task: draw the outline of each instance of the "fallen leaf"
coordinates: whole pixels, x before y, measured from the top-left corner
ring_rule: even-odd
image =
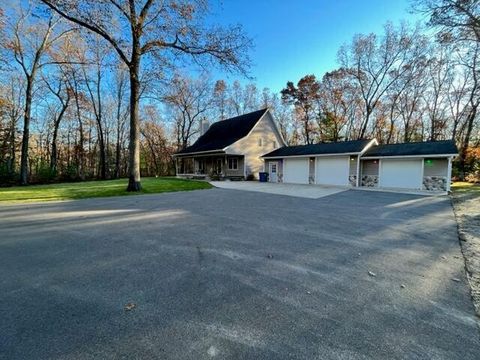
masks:
[[[127,303],[124,307],[124,310],[127,311],[129,311],[135,308],[136,306],[136,304],[132,302]]]

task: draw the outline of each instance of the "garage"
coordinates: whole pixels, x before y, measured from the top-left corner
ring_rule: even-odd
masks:
[[[300,159],[285,159],[283,173],[283,180],[285,183],[308,184],[309,182],[309,167],[308,158],[302,158]]]
[[[349,157],[342,156],[344,157],[318,157],[316,163],[315,179],[317,184],[330,185],[347,186],[349,182],[349,170],[350,162]]]
[[[423,169],[423,159],[382,159],[380,163],[379,186],[386,188],[417,189],[422,189]]]
[[[379,145],[375,139],[360,139],[356,140],[282,147],[262,156],[266,162],[273,161],[285,164],[282,175],[279,167],[278,182],[342,186],[356,186],[366,188],[378,188],[406,190],[421,190],[437,192],[446,192],[450,191],[452,159],[459,153],[453,140],[388,144]]]

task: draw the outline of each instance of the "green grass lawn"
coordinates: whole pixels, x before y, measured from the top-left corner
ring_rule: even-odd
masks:
[[[480,185],[466,182],[454,182],[451,186],[451,190],[458,193],[473,193],[480,196]]]
[[[116,179],[118,180],[95,181],[41,185],[23,186],[19,186],[7,188],[0,188],[0,204],[26,202],[65,200],[100,197],[134,195],[139,193],[130,193],[125,191],[128,181],[127,179]],[[140,193],[146,194],[203,189],[208,189],[212,187],[209,183],[201,181],[197,181],[165,177],[166,178],[141,178],[142,190]]]

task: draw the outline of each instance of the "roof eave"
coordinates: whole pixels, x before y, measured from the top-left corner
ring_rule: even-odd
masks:
[[[224,149],[215,149],[217,150],[213,150],[194,152],[176,153],[172,155],[173,157],[184,156],[202,154],[215,153],[215,152],[219,153],[223,153],[224,151]]]
[[[267,159],[291,158],[298,157],[314,157],[335,156],[346,156],[359,155],[362,153],[360,152],[350,152],[346,153],[342,152],[343,153],[337,153],[317,154],[312,154],[292,155],[288,155],[268,156],[261,156],[262,158]]]
[[[368,160],[371,159],[375,159],[388,158],[392,159],[399,158],[427,158],[425,157],[432,158],[442,158],[455,157],[459,155],[460,154],[456,153],[454,154],[428,154],[408,155],[382,155],[376,156],[374,155],[362,156],[362,159]]]

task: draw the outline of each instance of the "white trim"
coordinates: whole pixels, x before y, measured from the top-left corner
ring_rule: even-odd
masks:
[[[288,146],[288,145],[283,137],[283,136],[275,121],[275,119],[272,113],[271,114],[269,107],[267,110],[271,117],[272,122],[277,133],[282,141],[283,145],[284,146]]]
[[[371,140],[362,150],[359,154],[360,154],[360,156],[362,155],[370,148],[374,145],[378,145],[378,142],[375,138]]]
[[[347,156],[356,155],[360,155],[360,153],[358,152],[354,152],[352,153],[338,153],[318,154],[309,154],[301,155],[283,156],[263,157],[263,159],[279,159],[298,158],[302,158],[319,157],[336,156],[334,157]]]
[[[381,176],[380,176],[382,172],[382,159],[378,159],[378,166],[377,183],[377,187],[381,187]]]
[[[367,160],[374,159],[382,159],[380,158],[389,159],[410,158],[437,158],[454,157],[458,155],[458,154],[426,154],[422,155],[406,155],[386,156],[366,156],[361,158]]]
[[[448,159],[447,172],[447,176],[446,191],[449,192],[451,187],[451,182],[452,164],[452,158],[454,157],[449,157]]]
[[[360,182],[359,177],[360,179],[360,155],[357,156],[356,173],[356,187],[359,187]]]
[[[425,170],[425,158],[423,158],[421,164],[422,164],[421,167],[421,177],[420,182],[421,182],[420,186],[420,190],[424,190],[423,187],[423,182]]]

